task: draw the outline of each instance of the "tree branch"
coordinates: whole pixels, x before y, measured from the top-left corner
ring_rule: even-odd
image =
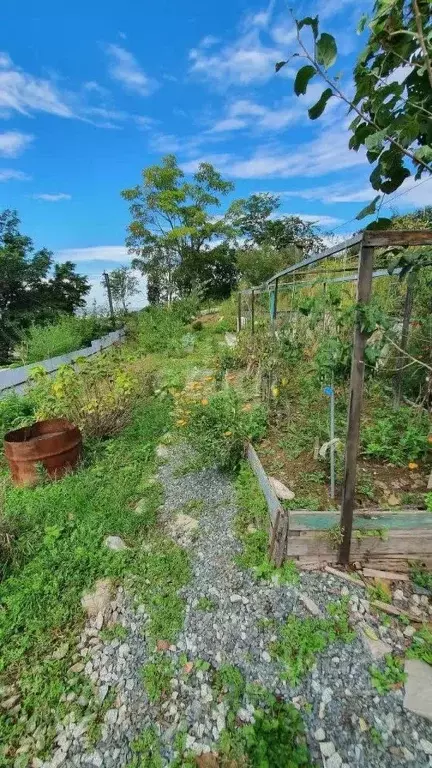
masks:
[[[422,19],[420,11],[417,0],[412,0],[413,10],[416,24],[417,32],[419,43],[423,53],[425,60],[425,64],[428,74],[429,81],[432,89],[432,67],[424,36],[423,29]]]

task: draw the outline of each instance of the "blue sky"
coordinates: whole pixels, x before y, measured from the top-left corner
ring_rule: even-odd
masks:
[[[100,273],[130,260],[123,246],[128,216],[127,204],[120,198],[120,190],[139,182],[141,168],[160,159],[165,153],[174,151],[187,174],[193,171],[200,160],[209,160],[237,185],[233,198],[259,191],[279,192],[282,196],[282,212],[303,215],[340,234],[357,228],[353,222],[347,223],[372,196],[367,180],[370,170],[363,154],[349,151],[346,109],[335,98],[322,119],[311,123],[306,108],[317,99],[323,88],[313,82],[307,96],[299,99],[293,94],[294,65],[274,75],[274,63],[296,49],[289,6],[293,5],[296,17],[319,12],[322,28],[335,34],[339,49],[338,70],[347,91],[351,86],[350,75],[355,57],[363,42],[355,33],[358,16],[366,8],[353,0],[325,0],[288,3],[253,0],[221,0],[217,3],[204,3],[200,0],[76,1],[71,3],[20,1],[18,13],[16,0],[3,0],[0,52],[0,208],[17,208],[26,234],[34,238],[36,245],[51,248],[59,260],[71,258],[95,285],[95,295],[101,299]],[[402,211],[432,202],[432,184],[410,190],[391,206]]]

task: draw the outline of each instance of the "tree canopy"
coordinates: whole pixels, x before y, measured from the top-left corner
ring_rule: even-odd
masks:
[[[112,298],[117,304],[121,304],[124,312],[127,312],[128,306],[128,300],[141,291],[139,291],[138,278],[133,273],[131,269],[125,266],[122,266],[111,271],[109,276]]]
[[[132,264],[148,276],[153,295],[168,296],[175,294],[183,295],[194,289],[198,262],[208,257],[203,255],[217,239],[224,237],[227,231],[224,220],[213,213],[212,209],[220,207],[220,198],[233,189],[233,184],[223,179],[210,163],[201,163],[190,181],[185,180],[185,176],[174,155],[166,155],[159,164],[143,169],[141,183],[133,188],[124,190],[121,194],[130,204],[131,221],[126,242],[130,252],[137,254]]]
[[[42,322],[53,319],[57,313],[72,313],[78,308],[84,306],[86,295],[91,288],[86,278],[77,274],[73,263],[54,264],[51,252],[45,248],[35,251],[32,239],[20,233],[19,228],[20,222],[16,212],[6,209],[0,216],[0,360],[6,361],[12,349],[20,337],[20,333],[33,322]]]

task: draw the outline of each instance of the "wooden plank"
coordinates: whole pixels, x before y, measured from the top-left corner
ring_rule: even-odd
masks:
[[[381,231],[367,230],[363,232],[363,239],[364,245],[374,247],[397,246],[411,246],[432,245],[432,230],[385,230]]]
[[[279,518],[284,511],[270,483],[263,467],[252,445],[249,442],[247,450],[247,458],[252,470],[257,478],[258,482],[266,500],[272,525],[276,524],[279,512]]]
[[[409,576],[405,573],[401,573],[383,570],[379,570],[374,568],[363,567],[363,576],[367,578],[374,578],[386,580],[391,581],[410,581]]]
[[[275,543],[273,553],[273,559],[277,567],[280,567],[287,558],[287,551],[289,528],[289,514],[286,510],[282,510],[275,536]]]
[[[405,529],[409,530],[419,528],[432,528],[432,516],[430,512],[420,510],[406,511],[399,511],[391,510],[375,510],[370,512],[354,512],[353,526],[356,530]],[[336,527],[339,517],[339,513],[335,511],[324,511],[292,510],[290,516],[290,531],[327,530]]]
[[[408,611],[401,609],[397,608],[391,604],[380,601],[372,601],[371,606],[390,615],[395,616],[406,616],[413,622],[418,624],[422,623],[421,619],[417,616],[415,616]]]
[[[341,571],[330,566],[326,566],[325,571],[328,573],[338,577],[357,586],[365,588],[366,586],[362,580],[351,575],[343,571]]]
[[[384,539],[378,536],[364,536],[358,538],[354,531],[351,542],[351,560],[355,561],[388,555],[394,557],[402,556],[408,559],[420,559],[424,556],[432,556],[432,531],[428,529],[418,529],[413,531],[401,530],[388,531],[388,537]],[[328,538],[325,532],[321,535],[315,531],[301,531],[297,537],[290,527],[290,534],[288,544],[288,557],[309,556],[312,560],[315,555],[326,555],[331,560],[335,560],[336,546]]]
[[[302,261],[288,267],[277,273],[266,281],[267,285],[284,276],[300,270],[324,259],[335,255],[353,246],[360,244],[363,239],[363,233],[358,234],[348,240],[340,243],[326,250],[316,254],[313,254]]]
[[[354,335],[350,387],[350,392],[347,435],[345,457],[345,465],[340,523],[342,534],[342,540],[339,552],[339,563],[348,564],[349,560],[355,496],[358,450],[365,367],[364,356],[368,335],[362,328],[361,309],[369,304],[372,285],[373,257],[373,248],[362,245],[359,260],[359,276],[357,290],[357,314]]]

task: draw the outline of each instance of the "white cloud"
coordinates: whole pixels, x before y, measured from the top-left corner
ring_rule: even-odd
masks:
[[[337,126],[322,131],[318,137],[309,142],[292,146],[272,146],[258,148],[249,158],[241,159],[233,155],[204,155],[190,163],[183,164],[183,168],[190,170],[196,167],[198,163],[208,160],[215,163],[220,171],[234,178],[256,178],[279,177],[283,178],[296,177],[316,177],[365,164],[366,159],[363,151],[355,152],[348,148],[348,135]]]
[[[330,204],[353,203],[361,203],[370,201],[378,194],[366,181],[357,186],[345,182],[331,185],[314,187],[298,190],[290,190],[274,193],[287,198],[298,198],[310,201],[315,200]],[[383,207],[391,206],[400,207],[424,207],[432,204],[432,176],[424,180],[415,183],[412,178],[406,179],[398,190],[384,199]],[[390,202],[394,196],[394,202]]]
[[[8,131],[10,132],[0,133],[0,156],[14,158],[19,156],[22,152],[26,150],[34,138],[32,135],[23,133],[16,131]]]
[[[181,139],[171,134],[162,134],[152,133],[150,137],[149,144],[151,151],[164,154],[175,153],[182,149],[182,143]]]
[[[110,76],[115,80],[119,82],[127,89],[135,92],[143,96],[146,96],[153,92],[157,86],[156,82],[145,73],[141,68],[133,54],[128,51],[124,48],[115,44],[109,44],[104,48],[110,60],[109,69]]]
[[[121,263],[129,264],[131,260],[131,256],[124,245],[108,245],[106,246],[94,246],[82,248],[69,248],[58,251],[55,256],[56,260],[64,262],[69,260],[76,263],[90,261],[111,261]]]
[[[0,182],[14,181],[27,181],[31,180],[31,176],[30,176],[23,172],[18,170],[12,169],[0,169]]]
[[[27,116],[33,111],[41,111],[67,118],[73,117],[73,111],[67,104],[53,82],[49,80],[35,77],[25,72],[18,67],[14,65],[7,53],[0,53],[0,109],[5,110],[16,111]]]
[[[34,199],[49,202],[57,202],[65,200],[71,200],[71,194],[61,193],[40,193],[38,194],[34,194],[33,197]]]
[[[248,128],[255,130],[278,131],[299,120],[303,119],[304,115],[304,111],[298,104],[293,107],[288,107],[283,105],[278,105],[273,108],[257,104],[249,100],[241,99],[230,104],[227,109],[227,113],[225,117],[215,123],[209,131],[209,133],[217,133],[226,132]]]
[[[216,37],[211,35],[207,35],[202,39],[200,43],[200,47],[205,48],[209,48],[219,43],[219,38]]]
[[[298,213],[290,214],[290,215],[297,216],[304,221],[319,225],[319,226],[328,227],[341,223],[343,220],[339,218],[327,215],[315,214],[317,215]]]

